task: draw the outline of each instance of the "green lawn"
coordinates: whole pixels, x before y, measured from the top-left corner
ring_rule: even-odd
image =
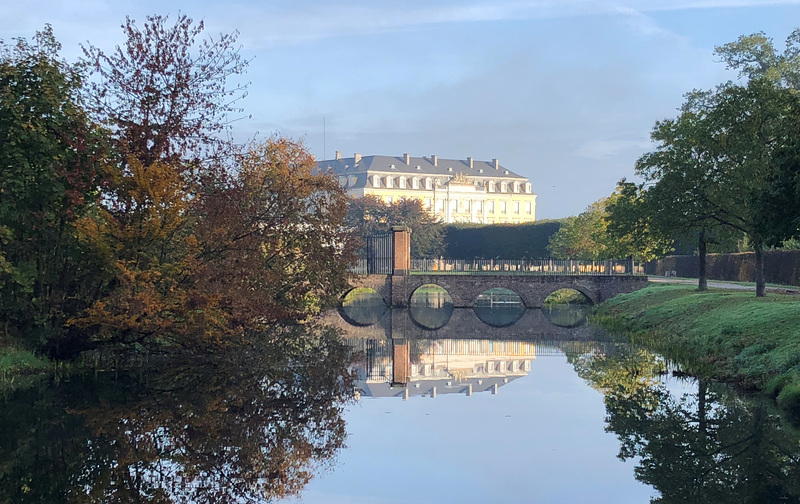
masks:
[[[699,293],[693,285],[652,284],[636,292],[615,297],[596,308],[593,317],[596,322],[610,330],[627,334],[635,341],[647,344],[688,367],[691,372],[702,373],[721,380],[738,382],[748,387],[763,389],[776,396],[780,405],[800,413],[800,296],[780,294],[769,294],[764,298],[756,298],[753,292],[713,289]]]

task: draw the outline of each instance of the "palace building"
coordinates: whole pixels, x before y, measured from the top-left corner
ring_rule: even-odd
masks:
[[[536,195],[528,178],[514,173],[500,165],[496,158],[490,162],[476,161],[471,156],[464,160],[442,159],[435,155],[428,157],[412,157],[408,154],[399,157],[387,156],[363,156],[357,153],[353,157],[343,158],[337,150],[334,159],[318,162],[319,170],[333,172],[338,178],[340,184],[353,197],[373,195],[391,203],[402,198],[417,198],[423,203],[423,207],[444,223],[456,223],[460,222],[485,224],[530,222],[535,220]]]

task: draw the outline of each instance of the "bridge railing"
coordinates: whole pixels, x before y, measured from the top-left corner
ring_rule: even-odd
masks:
[[[492,274],[527,275],[585,275],[589,276],[636,275],[645,275],[644,263],[626,260],[583,261],[575,260],[542,259],[534,260],[509,260],[487,259],[459,260],[441,259],[411,259],[411,274],[438,274],[469,275]]]

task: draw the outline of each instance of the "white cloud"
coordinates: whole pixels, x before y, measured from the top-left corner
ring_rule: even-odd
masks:
[[[613,2],[602,2],[587,0],[537,0],[533,1],[503,1],[466,4],[437,4],[429,2],[414,2],[310,5],[306,4],[294,5],[290,8],[274,8],[251,4],[227,5],[215,17],[226,20],[225,24],[238,27],[246,36],[250,46],[278,46],[346,36],[381,33],[387,33],[426,29],[436,25],[511,20],[558,18],[604,14],[625,14],[638,29],[647,34],[668,34],[642,14],[648,12],[716,8],[751,7],[800,4],[800,0],[623,0]]]

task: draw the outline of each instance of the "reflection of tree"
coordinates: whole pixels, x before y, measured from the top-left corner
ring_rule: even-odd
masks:
[[[617,355],[582,358],[575,363],[579,374],[604,393],[607,415],[607,430],[616,434],[621,442],[619,457],[623,460],[639,458],[635,471],[637,479],[654,487],[661,494],[653,503],[745,503],[800,502],[800,433],[794,430],[764,402],[742,399],[725,387],[709,385],[706,380],[698,379],[696,392],[675,397],[647,371],[654,357],[644,350],[628,350]]]
[[[341,409],[352,396],[352,381],[346,371],[347,349],[328,331],[312,331],[305,334],[276,334],[275,344],[256,346],[200,363],[143,370],[114,377],[101,375],[95,379],[75,380],[47,391],[14,392],[0,411],[0,502],[254,502],[298,493],[320,467],[331,460],[343,444],[346,432]]]

